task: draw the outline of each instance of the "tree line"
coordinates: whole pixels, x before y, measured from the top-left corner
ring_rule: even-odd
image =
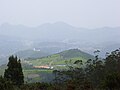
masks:
[[[99,57],[97,54],[93,60],[91,59],[87,60],[87,62],[83,63],[82,60],[78,60],[73,63],[77,65],[74,67],[68,64],[69,69],[67,70],[63,70],[59,71],[55,70],[54,73],[56,77],[55,82],[55,83],[58,88],[60,84],[62,86],[60,90],[120,90],[120,50],[118,49],[110,53],[106,53],[106,58],[104,59],[99,58]]]

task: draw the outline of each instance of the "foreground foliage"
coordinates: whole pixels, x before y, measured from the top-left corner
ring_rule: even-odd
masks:
[[[9,61],[7,65],[9,67],[5,70],[4,74],[4,78],[8,80],[12,81],[13,84],[19,86],[23,84],[24,82],[24,76],[22,70],[20,59],[18,61],[17,57],[11,56],[9,57]]]
[[[100,59],[97,54],[95,57],[95,59],[90,59],[84,64],[83,65],[82,60],[79,60],[75,61],[76,67],[70,66],[68,63],[69,70],[55,71],[54,72],[54,73],[56,77],[55,81],[56,85],[62,84],[63,88],[66,90],[92,90],[96,89],[115,90],[120,90],[120,50],[116,50],[112,52],[110,53],[112,54],[107,54],[107,57],[104,59]]]

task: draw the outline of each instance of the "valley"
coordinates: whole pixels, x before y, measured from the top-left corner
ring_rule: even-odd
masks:
[[[37,58],[36,56],[36,60],[34,57],[33,59],[31,58],[23,59],[21,63],[22,63],[23,70],[25,78],[25,81],[29,83],[32,82],[37,82],[35,81],[44,82],[42,81],[46,82],[49,82],[53,80],[54,78],[53,70],[59,70],[68,69],[68,65],[70,65],[75,66],[74,62],[78,60],[82,60],[83,62],[83,63],[87,61],[88,59],[92,59],[95,57],[78,49],[70,49],[68,50],[67,50],[60,52],[56,54],[50,55],[43,57],[39,58],[41,57]],[[6,64],[1,66],[0,67],[0,75],[3,75],[4,73],[5,68],[7,68]],[[41,54],[40,52],[38,55],[38,53],[35,53],[35,57],[36,55],[37,54],[39,57]],[[25,55],[27,55],[26,53]],[[24,56],[24,53],[23,54]]]

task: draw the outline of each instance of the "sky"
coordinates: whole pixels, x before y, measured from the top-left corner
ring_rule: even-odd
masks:
[[[4,23],[8,23],[17,25],[20,24],[32,27],[41,25],[42,24],[47,23],[64,22],[77,27],[91,28],[108,27],[119,27],[120,25],[120,0],[0,0],[0,25]]]

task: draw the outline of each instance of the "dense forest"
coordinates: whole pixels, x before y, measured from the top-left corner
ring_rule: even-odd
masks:
[[[30,83],[24,82],[24,76],[22,70],[21,61],[15,56],[16,57],[12,56],[9,57],[9,61],[7,65],[8,68],[6,69],[4,73],[4,77],[1,76],[0,79],[0,90],[120,90],[120,50],[118,49],[110,53],[106,53],[106,57],[104,59],[99,57],[99,51],[95,51],[95,57],[96,58],[87,60],[84,64],[82,60],[77,60],[74,62],[74,66],[73,67],[70,63],[72,62],[67,62],[66,65],[67,69],[59,70],[54,70],[53,73],[55,77],[53,81],[48,83],[37,82],[35,83]]]

